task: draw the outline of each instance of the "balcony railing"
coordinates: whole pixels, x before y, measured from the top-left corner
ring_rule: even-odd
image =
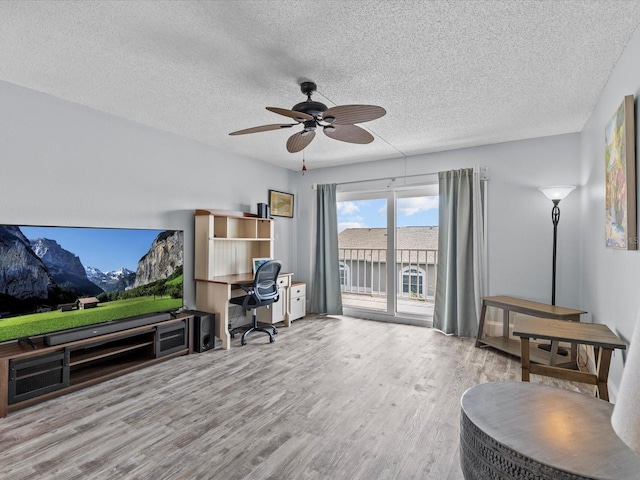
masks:
[[[357,298],[366,296],[373,300],[377,297],[381,304],[386,302],[387,282],[387,258],[386,249],[361,248],[351,248],[341,247],[339,251],[341,286],[344,306],[357,306],[350,303],[363,303]],[[433,304],[435,294],[436,276],[437,250],[429,249],[396,249],[395,254],[394,271],[397,287],[398,311],[401,311],[400,303],[413,302],[422,302],[426,304]]]

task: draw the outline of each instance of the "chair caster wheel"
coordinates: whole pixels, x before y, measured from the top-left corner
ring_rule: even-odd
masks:
[[[272,336],[270,339],[270,343],[274,343],[275,341],[275,340]]]
[[[241,343],[242,346],[246,345],[247,342],[244,340],[242,340]]]

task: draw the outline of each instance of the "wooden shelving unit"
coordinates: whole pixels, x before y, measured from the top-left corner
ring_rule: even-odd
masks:
[[[221,210],[197,209],[195,213],[195,264],[194,273],[196,285],[196,309],[219,314],[219,321],[216,325],[216,336],[222,340],[222,348],[228,349],[230,345],[230,337],[228,327],[228,300],[233,296],[244,294],[241,290],[232,289],[233,282],[228,278],[236,276],[248,277],[253,275],[253,258],[274,258],[274,228],[272,219],[261,218],[240,212]],[[290,281],[290,275],[280,277],[280,286],[283,290],[280,301],[267,310],[258,312],[260,322],[267,323],[288,322],[288,303],[287,291]]]
[[[242,212],[232,212],[200,209],[195,211],[195,282],[212,280],[216,276],[248,273],[252,273],[252,258],[273,258],[273,220],[247,216],[243,216]]]
[[[108,358],[117,356],[129,352],[143,349],[147,349],[154,344],[154,338],[138,340],[137,336],[133,338],[127,337],[124,342],[110,342],[105,346],[101,345],[95,348],[84,349],[78,352],[72,352],[70,364],[70,367],[78,366],[88,362],[93,362]]]
[[[219,320],[216,324],[216,336],[221,339],[223,349],[230,348],[229,322],[228,307],[230,298],[245,294],[237,285],[249,281],[253,278],[253,267],[252,262],[254,258],[274,258],[274,220],[234,211],[199,209],[195,211],[195,265],[194,272],[196,287],[196,309],[205,312],[217,313]],[[305,315],[306,287],[302,282],[297,284],[297,293],[293,312],[290,295],[292,274],[280,272],[278,279],[280,290],[280,299],[268,308],[257,309],[257,322],[268,324],[283,323],[285,327],[290,327],[292,319],[301,318]]]

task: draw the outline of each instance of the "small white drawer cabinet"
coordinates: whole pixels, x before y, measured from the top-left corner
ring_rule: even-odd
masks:
[[[285,321],[287,311],[286,307],[289,288],[290,288],[291,274],[286,274],[278,276],[278,283],[280,291],[280,295],[278,301],[269,306],[268,308],[263,307],[256,309],[257,317],[257,321],[260,323],[273,324]],[[252,312],[247,310],[247,317],[250,321],[252,317]]]
[[[296,320],[304,317],[306,313],[306,284],[302,282],[292,282],[289,291],[289,306],[290,320]]]

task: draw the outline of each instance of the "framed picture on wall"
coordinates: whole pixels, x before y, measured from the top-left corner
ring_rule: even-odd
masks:
[[[636,189],[634,99],[632,95],[627,95],[619,106],[606,126],[605,132],[605,247],[628,250],[637,250]]]
[[[273,190],[269,190],[269,204],[271,215],[276,216],[292,218],[293,217],[294,195],[287,193]]]

